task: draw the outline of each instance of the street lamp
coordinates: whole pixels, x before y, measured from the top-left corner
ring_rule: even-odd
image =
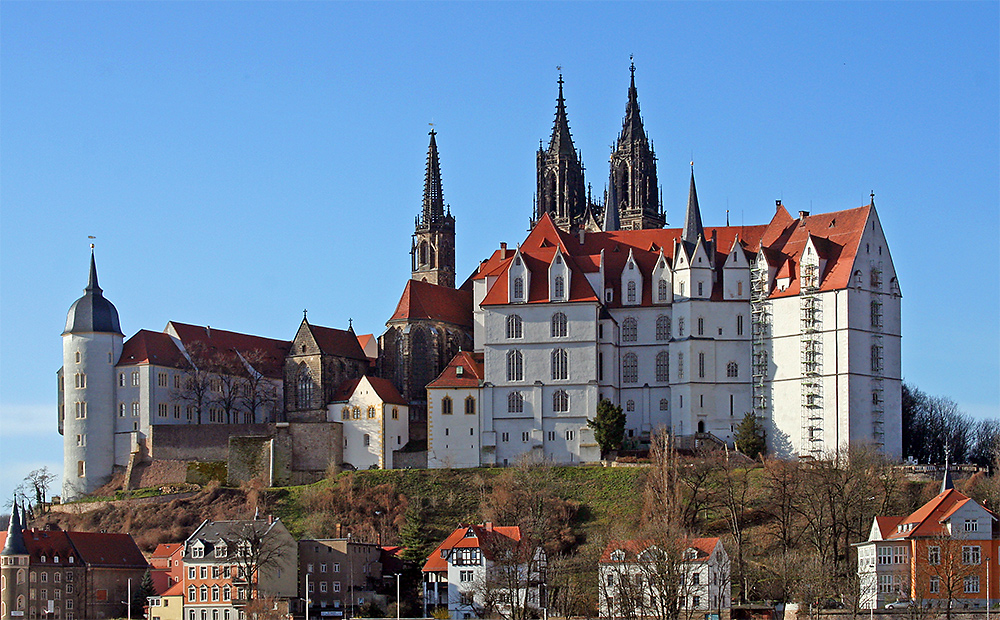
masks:
[[[307,571],[305,579],[305,616],[306,620],[309,620],[310,613],[310,607],[309,582],[310,576]]]
[[[397,598],[396,596],[397,610],[397,615],[396,613],[397,620],[400,620],[401,608],[400,583],[401,573],[397,573],[396,576],[397,586],[396,590]],[[989,620],[988,616],[986,620]]]

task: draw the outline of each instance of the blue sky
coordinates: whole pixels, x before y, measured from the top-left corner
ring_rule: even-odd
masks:
[[[630,54],[635,54],[637,86],[646,129],[654,144],[669,223],[680,224],[693,158],[705,225],[732,223],[766,224],[779,197],[790,210],[832,211],[866,204],[872,189],[903,291],[903,367],[905,379],[929,393],[951,396],[975,416],[1000,416],[1000,263],[996,254],[1000,197],[998,3],[237,3],[3,3],[0,8],[0,490],[5,498],[28,470],[44,465],[61,472],[61,439],[56,430],[56,383],[65,313],[86,283],[89,235],[95,235],[102,287],[119,310],[123,331],[161,330],[170,319],[290,340],[306,307],[313,323],[381,333],[408,277],[410,236],[420,204],[429,122],[439,131],[444,194],[456,217],[459,272],[468,273],[502,241],[514,244],[525,237],[535,183],[534,152],[551,131],[558,66],[562,66],[570,125],[596,194],[605,188],[608,157],[625,109]]]

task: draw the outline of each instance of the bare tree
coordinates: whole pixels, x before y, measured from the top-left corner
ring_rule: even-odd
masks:
[[[748,463],[745,458],[739,455],[727,453],[725,459],[721,461],[721,477],[718,495],[726,516],[726,520],[735,546],[736,574],[740,584],[740,600],[746,603],[749,590],[749,583],[744,555],[744,539],[747,516],[747,508],[755,498],[756,487],[752,479],[753,462]]]
[[[35,506],[39,511],[43,511],[48,498],[48,491],[51,485],[56,479],[56,475],[50,472],[47,466],[30,471],[25,478],[25,483],[30,490],[33,496]]]
[[[234,582],[245,589],[246,599],[251,601],[258,598],[260,577],[262,572],[276,569],[286,558],[290,552],[287,542],[274,531],[274,521],[253,519],[240,522],[231,532],[236,548],[234,556],[236,573]]]
[[[212,401],[213,395],[212,390],[216,375],[212,367],[213,350],[200,341],[193,341],[185,345],[188,363],[181,381],[181,387],[173,391],[172,397],[176,400],[188,403],[188,408],[194,411],[196,424],[203,424],[203,413]]]
[[[508,536],[494,530],[485,528],[479,532],[479,543],[485,557],[486,569],[475,586],[483,605],[480,612],[489,617],[499,617],[505,620],[526,620],[535,617],[535,611],[541,607],[545,581],[546,555],[539,541],[526,538],[523,531],[520,538]]]
[[[973,543],[979,542],[954,538],[945,531],[927,541],[926,547],[927,559],[920,558],[917,564],[921,569],[917,572],[917,580],[914,585],[918,588],[926,587],[927,599],[936,599],[938,608],[943,608],[946,620],[951,620],[956,595],[972,589],[966,587],[966,580],[978,580],[983,559],[981,546]],[[923,546],[917,546],[918,551]]]
[[[254,349],[239,353],[245,365],[242,380],[243,388],[241,396],[241,404],[254,422],[261,421],[265,422],[274,420],[265,419],[264,412],[272,411],[279,400],[276,387],[266,374],[268,366],[274,362],[268,359],[264,352],[259,349]]]

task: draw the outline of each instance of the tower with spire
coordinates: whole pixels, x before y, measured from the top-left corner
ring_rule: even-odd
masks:
[[[411,279],[452,288],[455,286],[455,220],[450,211],[450,207],[446,208],[443,197],[439,157],[436,142],[436,132],[431,129],[426,166],[422,211],[416,219],[411,249],[412,274]]]
[[[24,540],[23,531],[23,524],[16,499],[15,499],[9,521],[7,535],[4,546],[0,552],[0,575],[2,583],[0,590],[0,618],[26,617],[29,581],[27,577],[30,556]]]
[[[625,230],[663,228],[665,221],[658,196],[658,189],[655,154],[644,131],[635,84],[635,66],[633,61],[630,67],[631,77],[623,126],[610,159],[610,175],[605,210],[605,230],[618,230],[607,226],[615,226],[616,215],[620,228]]]
[[[70,307],[63,334],[63,366],[60,370],[60,402],[59,413],[60,429],[64,437],[63,498],[72,499],[91,492],[109,481],[113,472],[115,448],[115,367],[121,355],[124,336],[121,329],[117,309],[104,295],[98,283],[95,255],[92,247],[89,277],[83,296]]]
[[[555,118],[551,137],[547,150],[540,146],[537,155],[537,183],[534,214],[532,225],[548,212],[558,226],[567,231],[584,218],[588,207],[588,200],[584,178],[584,170],[579,155],[574,147],[568,123],[563,92],[563,79],[560,73],[558,81],[558,94]]]

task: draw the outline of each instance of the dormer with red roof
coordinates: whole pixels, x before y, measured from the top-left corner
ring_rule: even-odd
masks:
[[[633,254],[631,247],[620,276],[621,286],[621,293],[622,304],[628,306],[640,305],[643,300],[643,278],[641,269]]]
[[[531,273],[526,264],[520,248],[517,248],[509,267],[507,281],[508,281],[507,302],[512,304],[525,303],[528,301],[529,295],[531,288]]]

